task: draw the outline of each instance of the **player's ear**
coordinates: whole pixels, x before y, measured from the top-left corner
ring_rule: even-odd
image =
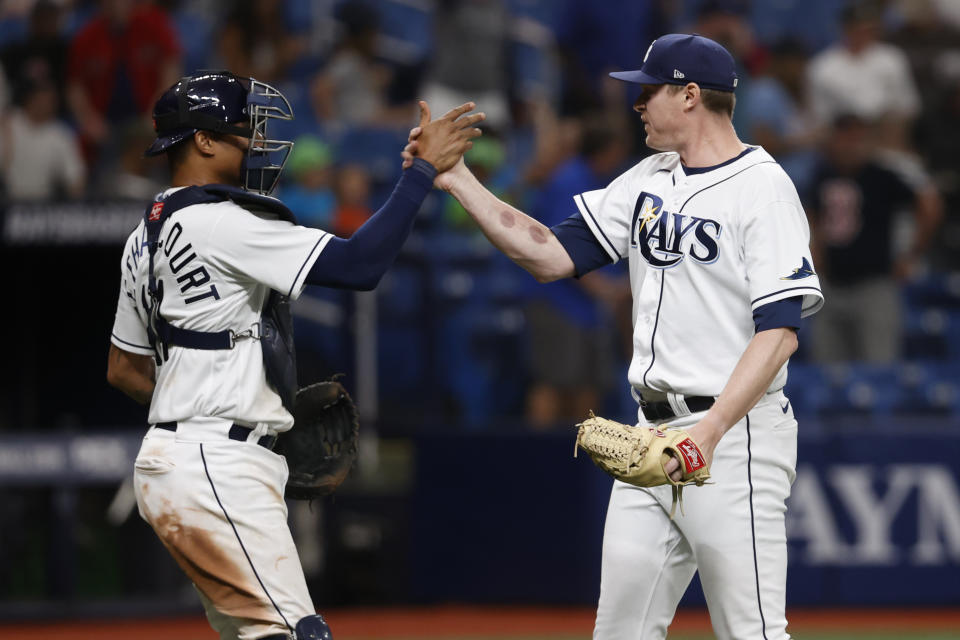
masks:
[[[211,133],[203,130],[199,130],[193,134],[192,141],[199,153],[204,156],[213,156],[215,139]]]
[[[701,96],[701,89],[696,83],[690,82],[683,89],[684,110],[688,111],[692,109],[700,102]]]

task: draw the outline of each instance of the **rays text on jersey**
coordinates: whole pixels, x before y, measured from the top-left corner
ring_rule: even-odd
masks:
[[[631,229],[631,246],[639,249],[644,259],[650,266],[663,269],[672,267],[679,263],[688,255],[701,264],[709,264],[715,262],[719,255],[719,246],[718,242],[722,229],[721,225],[715,220],[664,211],[662,198],[650,193],[642,192],[636,202]]]

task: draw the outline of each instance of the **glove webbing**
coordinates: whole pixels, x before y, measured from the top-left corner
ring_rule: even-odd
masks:
[[[622,447],[618,447],[613,443],[629,440],[625,435],[612,433],[607,430],[600,430],[599,434],[604,437],[594,447],[594,449],[612,459],[615,453],[622,450]],[[643,458],[649,448],[639,441],[634,440],[634,447],[630,450],[629,455],[625,456],[622,461],[622,473],[627,474],[631,461]],[[575,443],[574,458],[578,458],[578,449],[581,445],[582,433],[578,433]],[[595,418],[593,411],[589,411],[589,418]]]

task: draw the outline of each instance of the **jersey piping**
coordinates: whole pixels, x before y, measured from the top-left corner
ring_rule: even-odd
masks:
[[[607,246],[606,249],[615,260],[615,261],[619,261],[622,257],[601,227],[592,212],[589,208],[582,194],[578,194],[578,197],[589,217],[589,223],[601,235]]]
[[[748,147],[736,156],[718,164],[705,167],[685,167],[681,162],[680,167],[681,170],[686,176],[703,174],[726,166],[735,162],[756,149],[758,147]]]
[[[312,266],[323,249],[333,236],[329,234],[324,234],[317,242],[302,264],[286,296],[290,298],[300,282],[306,278],[304,270],[308,265]]]
[[[231,527],[249,565],[261,587],[275,609],[280,616],[286,626],[292,631],[292,627],[267,589],[255,567],[234,523],[230,517],[220,499],[209,471],[203,448],[203,443],[199,443],[201,457],[203,464],[205,473],[210,485],[215,498],[220,508]]]
[[[751,165],[725,178],[703,188],[693,194],[689,197],[687,199],[681,207],[678,213],[682,213],[685,206],[697,195],[708,189],[712,188],[754,167],[764,164],[779,164],[774,161],[762,161]]]
[[[116,335],[115,333],[111,333],[111,337],[116,341],[128,346],[138,349],[149,351],[152,353],[153,349],[149,346],[144,345],[140,345],[124,340]]]
[[[656,359],[656,352],[654,343],[659,322],[659,317],[662,306],[664,287],[665,289],[665,272],[662,272],[661,279],[660,295],[653,329],[650,342],[651,346],[651,361],[643,376],[644,387],[647,383],[647,374],[651,371]]]
[[[761,624],[763,639],[767,640],[765,621],[760,593],[759,576],[759,570],[757,554],[755,517],[754,510],[752,474],[752,460],[750,419],[749,414],[746,417],[747,451],[747,475],[749,490],[750,521],[752,546],[755,574],[755,580],[757,592],[757,601]]]
[[[760,301],[789,291],[815,291],[822,294],[822,291],[816,287],[808,286],[806,287],[792,287],[779,290],[759,297],[751,301],[751,305],[754,306]]]

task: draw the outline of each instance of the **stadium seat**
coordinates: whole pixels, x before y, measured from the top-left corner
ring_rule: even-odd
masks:
[[[933,306],[960,309],[960,272],[929,272],[912,279],[904,285],[903,294],[908,307],[926,307]]]
[[[373,199],[377,206],[385,200],[402,171],[399,152],[406,145],[407,131],[384,128],[361,127],[348,130],[335,142],[337,163],[341,165],[355,164],[364,167],[370,174],[375,192]]]

